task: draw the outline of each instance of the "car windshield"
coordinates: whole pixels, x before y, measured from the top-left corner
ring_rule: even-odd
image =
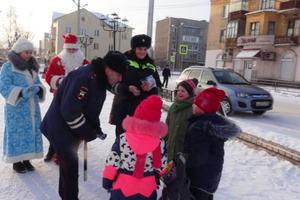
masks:
[[[249,82],[240,75],[239,74],[232,71],[223,70],[221,71],[213,71],[214,74],[218,82],[224,84],[250,84]]]

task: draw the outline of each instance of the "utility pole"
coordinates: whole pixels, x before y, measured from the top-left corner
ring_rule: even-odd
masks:
[[[152,38],[153,21],[154,5],[154,0],[149,0],[148,18],[147,31],[147,35],[151,37]],[[151,57],[153,56],[153,51],[152,47],[151,47],[148,52]]]
[[[154,0],[149,0],[149,3],[148,16],[147,32],[147,35],[151,37],[152,37],[153,21],[154,5]]]
[[[72,0],[75,4],[77,7],[77,34],[78,36],[81,35],[80,19],[81,13],[80,9],[86,6],[87,6],[87,4],[81,5],[80,0],[77,0],[77,3],[76,0]]]

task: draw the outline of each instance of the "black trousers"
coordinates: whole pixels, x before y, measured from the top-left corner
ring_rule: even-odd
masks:
[[[78,155],[77,153],[79,145],[79,141],[78,144],[77,144],[72,147],[68,148],[58,149],[58,153],[60,157],[59,172],[59,194],[62,200],[78,200],[78,195],[79,191],[78,186]]]
[[[192,194],[195,198],[195,200],[213,200],[213,194],[210,194],[205,192],[201,190],[199,190],[195,188],[191,187],[190,190]]]
[[[164,77],[163,80],[162,86],[163,86],[167,87],[168,85],[168,77]]]

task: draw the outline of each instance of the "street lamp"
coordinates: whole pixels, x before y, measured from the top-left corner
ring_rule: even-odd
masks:
[[[92,44],[94,39],[93,37],[89,37],[88,35],[83,35],[85,36],[79,36],[80,43],[84,48],[85,58],[87,58],[87,47]]]
[[[113,33],[113,49],[115,52],[116,48],[116,32],[122,32],[126,31],[127,27],[126,23],[129,21],[125,18],[121,20],[117,13],[112,13],[110,18],[109,16],[100,18],[100,19],[102,22],[102,26],[104,31],[109,31]]]

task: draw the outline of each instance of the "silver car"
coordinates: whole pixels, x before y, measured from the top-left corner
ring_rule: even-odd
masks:
[[[198,79],[199,82],[197,86],[196,93],[206,88],[211,87],[216,87],[221,89],[225,91],[226,95],[225,99],[222,103],[224,109],[227,115],[233,114],[235,112],[240,112],[251,111],[255,114],[260,115],[264,113],[269,110],[272,110],[273,102],[273,98],[269,92],[257,86],[253,85],[244,78],[239,74],[231,70],[225,69],[203,67],[201,66],[192,66],[185,69],[181,74],[179,78],[176,82],[177,84],[183,80],[195,78]]]

